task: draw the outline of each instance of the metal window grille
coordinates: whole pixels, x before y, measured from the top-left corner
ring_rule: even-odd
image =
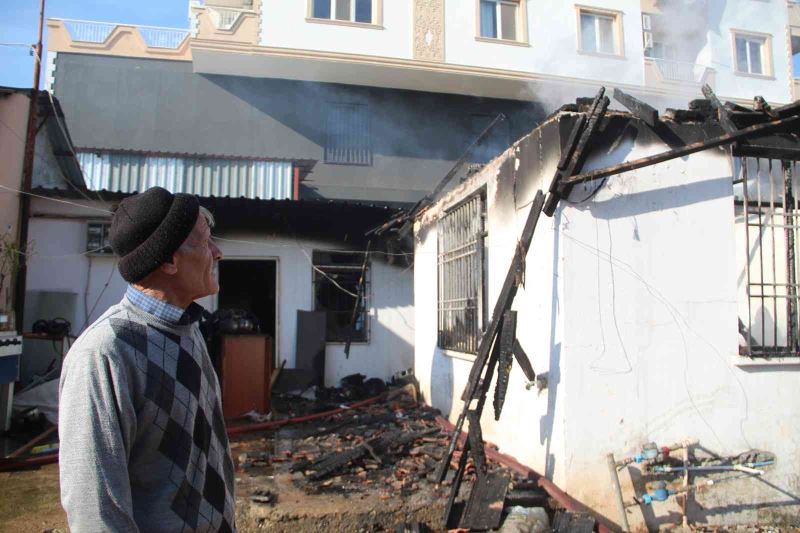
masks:
[[[358,294],[362,266],[364,257],[360,254],[314,251],[312,257],[315,268],[313,281],[314,289],[315,311],[326,311],[326,340],[330,342],[345,342],[350,334],[353,311],[356,300],[351,294]],[[357,342],[368,342],[368,337],[369,281],[370,268],[368,262],[362,295],[356,317],[351,340]]]
[[[110,222],[88,222],[87,227],[87,238],[86,251],[93,254],[112,254],[113,252],[109,240]]]
[[[326,163],[371,166],[373,160],[370,136],[370,128],[368,106],[364,104],[330,104],[327,121],[327,137],[324,156]]]
[[[485,294],[484,279],[484,234],[485,202],[481,195],[476,195],[446,214],[438,224],[438,346],[444,349],[450,349],[466,353],[476,353],[483,327]]]
[[[740,354],[754,356],[795,356],[800,354],[800,324],[798,320],[798,237],[800,206],[798,202],[799,185],[796,162],[771,159],[737,158],[735,162],[736,173],[735,190],[737,257],[739,272],[739,314]]]

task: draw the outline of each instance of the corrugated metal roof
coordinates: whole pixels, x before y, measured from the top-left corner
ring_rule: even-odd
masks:
[[[292,161],[267,161],[247,159],[232,159],[193,157],[181,157],[96,151],[78,151],[78,158],[89,189],[128,193],[140,192],[154,186],[161,186],[173,192],[182,192],[207,197],[242,197],[252,199],[291,199],[293,190]]]

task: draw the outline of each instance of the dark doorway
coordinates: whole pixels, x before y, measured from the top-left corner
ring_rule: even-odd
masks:
[[[262,333],[268,335],[275,341],[276,323],[276,260],[224,260],[219,263],[219,273],[220,291],[218,297],[218,309],[240,309],[250,312],[258,319]]]

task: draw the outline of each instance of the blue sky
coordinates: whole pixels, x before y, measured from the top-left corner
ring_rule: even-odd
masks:
[[[188,0],[140,0],[136,1],[114,0],[46,0],[45,17],[65,18],[182,28],[188,28]],[[32,44],[36,41],[40,0],[1,0],[3,16],[0,20],[0,43],[19,43]],[[27,49],[0,45],[0,86],[30,87],[32,83],[33,58]],[[44,51],[47,37],[45,26],[44,37]],[[40,83],[44,85],[44,73]]]

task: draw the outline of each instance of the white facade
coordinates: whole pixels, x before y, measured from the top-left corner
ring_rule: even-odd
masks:
[[[793,81],[789,48],[789,14],[786,0],[709,0],[666,6],[652,0],[605,0],[601,2],[523,1],[519,6],[515,40],[481,38],[480,0],[440,0],[428,2],[373,0],[374,24],[338,23],[309,18],[311,1],[301,0],[290,3],[266,0],[261,3],[261,46],[275,50],[275,57],[265,56],[260,60],[269,69],[259,68],[258,61],[242,59],[226,68],[222,65],[211,66],[204,50],[198,54],[200,71],[265,76],[271,68],[276,76],[309,80],[427,90],[437,90],[425,82],[405,83],[400,73],[413,77],[419,67],[423,76],[440,76],[440,91],[473,94],[483,91],[486,96],[541,100],[550,111],[571,98],[573,85],[578,94],[587,94],[591,85],[607,84],[649,96],[665,106],[685,106],[687,99],[701,96],[699,87],[708,82],[721,98],[748,102],[757,94],[778,105],[793,101]],[[674,47],[680,47],[685,36],[679,34],[681,28],[701,26],[696,36],[702,45],[681,61],[645,59],[642,14],[664,9],[672,10],[663,26],[674,32],[668,39]],[[599,13],[613,20],[614,53],[602,54],[582,50],[580,12]],[[765,41],[763,75],[752,75],[736,72],[734,33],[752,36]],[[427,43],[442,41],[433,56],[416,62],[415,47],[426,46],[414,40],[417,26],[425,28]],[[304,67],[292,70],[279,50],[290,49]],[[502,90],[481,85],[487,76],[507,86]],[[347,53],[347,57],[326,57],[324,53]],[[341,70],[332,69],[330,63],[341,63]],[[312,52],[306,59],[302,51]],[[680,79],[688,73],[690,80]],[[517,85],[526,80],[527,87]]]
[[[477,39],[479,23],[476,19],[475,1],[445,0],[445,62],[454,64],[513,70],[574,79],[613,81],[620,84],[643,85],[643,49],[641,43],[641,10],[639,0],[611,0],[600,2],[573,3],[554,0],[527,2],[525,22],[529,42],[519,45]],[[619,17],[619,24],[615,29],[622,44],[618,54],[612,56],[592,55],[579,51],[578,32],[578,10],[587,4],[593,4]]]
[[[526,263],[525,282],[511,307],[519,312],[517,335],[536,372],[549,376],[548,389],[526,391],[524,377],[515,362],[503,413],[496,423],[488,403],[482,421],[484,438],[551,479],[572,496],[618,522],[605,457],[611,451],[618,457],[633,455],[648,440],[663,445],[694,438],[708,451],[731,456],[754,448],[775,453],[778,462],[760,479],[747,478],[716,485],[695,495],[700,506],[690,506],[689,519],[709,524],[790,523],[797,518],[797,459],[800,449],[796,437],[800,414],[796,385],[800,359],[794,358],[777,363],[738,356],[736,244],[732,165],[727,150],[717,149],[609,178],[592,200],[574,205],[562,202],[553,218],[541,216]],[[462,407],[460,400],[473,356],[444,352],[437,347],[437,220],[448,207],[484,186],[487,200],[488,309],[496,300],[535,192],[548,187],[558,158],[558,145],[545,130],[558,126],[552,121],[522,140],[501,159],[448,195],[416,223],[415,302],[417,314],[415,369],[425,399],[455,420]],[[584,168],[588,170],[665,151],[661,141],[637,142],[623,141],[603,157],[591,157]],[[648,527],[679,521],[680,509],[674,498],[646,509]],[[628,471],[620,473],[626,501],[634,495]],[[629,518],[633,525],[643,525],[646,516],[636,506]],[[579,201],[595,188],[578,186],[570,198]]]
[[[403,1],[373,1],[372,14],[376,24],[341,24],[334,21],[320,21],[311,17],[311,0],[296,0],[289,2],[282,0],[261,0],[261,46],[303,49],[351,54],[360,54],[407,59],[411,58],[412,11],[411,2]]]
[[[710,64],[716,71],[717,92],[723,95],[744,98],[761,95],[768,101],[781,102],[790,102],[794,99],[792,93],[792,74],[790,54],[788,50],[787,35],[789,25],[788,12],[785,0],[750,0],[735,2],[727,2],[723,0],[708,0],[709,21],[718,21],[717,25],[708,27],[707,40],[710,50]],[[754,35],[765,39],[767,48],[765,55],[766,63],[764,76],[756,76],[737,73],[734,40],[734,33]]]
[[[64,316],[73,326],[73,333],[77,334],[82,326],[93,321],[122,298],[126,285],[115,268],[116,261],[113,256],[86,255],[87,220],[103,220],[104,212],[67,205],[35,198],[29,236],[36,252],[30,259],[26,290],[63,292],[77,294],[73,316]],[[379,258],[371,261],[371,290],[369,296],[369,343],[352,343],[349,359],[345,357],[343,343],[327,343],[325,385],[334,386],[345,375],[359,372],[371,377],[389,379],[395,372],[413,367],[414,314],[411,270],[390,266]],[[277,261],[276,361],[287,360],[286,368],[295,367],[296,327],[297,310],[314,310],[311,257],[313,249],[346,249],[339,245],[303,240],[247,234],[231,233],[218,242],[225,259],[271,259]],[[208,297],[199,302],[210,311],[216,310],[216,298]],[[34,371],[41,371],[48,361],[29,361],[29,367]],[[83,200],[74,202],[102,209],[108,206]],[[244,239],[247,243],[231,242]]]

